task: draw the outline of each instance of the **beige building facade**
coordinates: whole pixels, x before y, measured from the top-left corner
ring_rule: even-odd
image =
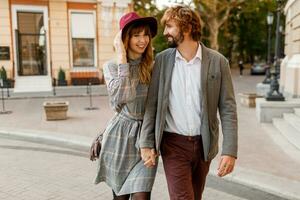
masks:
[[[281,67],[280,84],[285,96],[288,98],[300,98],[300,0],[289,0],[286,5],[284,11],[286,18],[285,42],[285,48],[284,50],[286,55],[282,63]]]
[[[14,80],[14,92],[50,91],[52,88],[53,80],[58,78],[58,73],[61,68],[65,73],[68,85],[85,84],[88,80],[97,83],[102,82],[102,66],[105,61],[113,57],[113,40],[115,35],[119,28],[118,21],[123,14],[132,10],[133,8],[130,0],[0,0],[0,69],[3,65],[7,74],[8,79]]]

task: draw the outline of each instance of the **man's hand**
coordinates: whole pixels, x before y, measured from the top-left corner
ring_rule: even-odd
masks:
[[[232,172],[234,168],[235,163],[235,159],[237,158],[230,156],[226,155],[222,155],[224,156],[221,156],[221,159],[219,163],[218,172],[218,176],[222,177]]]
[[[147,167],[152,167],[156,165],[156,155],[157,157],[155,149],[147,148],[141,148],[141,155],[143,162],[144,160],[144,165]]]

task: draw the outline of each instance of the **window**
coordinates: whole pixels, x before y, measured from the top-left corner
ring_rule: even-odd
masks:
[[[91,67],[95,66],[94,63],[94,39],[80,39],[74,38],[72,39],[73,51],[73,65],[76,66],[80,66],[78,67],[85,66]]]
[[[95,37],[96,33],[95,28],[95,20],[94,13],[88,12],[71,12],[71,22],[72,42],[73,64],[74,67],[94,67],[95,65],[95,60],[96,56],[95,49]]]
[[[44,17],[43,13],[37,12],[32,12],[18,11],[17,14],[18,29],[16,32],[17,42],[17,46],[19,51],[17,55],[19,60],[18,65],[18,75],[23,76],[47,75],[47,69],[46,46],[44,21]]]

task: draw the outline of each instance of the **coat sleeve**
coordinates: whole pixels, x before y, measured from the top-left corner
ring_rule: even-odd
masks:
[[[142,125],[140,137],[139,146],[141,148],[155,148],[155,125],[157,109],[158,96],[160,77],[160,62],[157,55],[155,61],[154,66],[152,74],[151,81],[149,86],[146,104],[145,108],[145,112]]]
[[[136,98],[136,89],[138,82],[138,80],[134,80],[130,77],[130,73],[129,64],[122,64],[118,65],[114,63],[109,62],[105,64],[103,69],[105,81],[106,82],[108,94],[110,98],[110,103],[113,109],[117,111],[119,111],[119,110],[122,105],[132,101]]]
[[[233,85],[228,61],[225,59],[221,61],[221,87],[219,99],[219,111],[222,127],[223,138],[222,151],[222,155],[229,155],[237,158],[238,141],[237,126],[237,117],[236,104]]]

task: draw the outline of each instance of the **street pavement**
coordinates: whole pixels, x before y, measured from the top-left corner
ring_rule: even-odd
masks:
[[[55,199],[72,200],[76,199],[81,200],[89,200],[94,199],[103,200],[112,199],[112,194],[110,189],[103,183],[95,186],[92,182],[95,174],[96,164],[88,161],[85,153],[78,151],[46,145],[8,139],[0,139],[0,151],[1,149],[0,159],[4,161],[0,167],[0,171],[5,173],[1,174],[0,189],[0,199],[11,200],[23,199],[26,200]],[[250,189],[246,187],[242,188],[238,185],[234,185],[230,182],[221,182],[212,176],[208,176],[207,187],[204,194],[204,199],[209,200],[215,200],[219,199],[226,200],[266,199],[275,200],[283,199],[270,194],[256,190]],[[152,195],[152,199],[165,200],[169,199],[167,190],[167,186],[162,165],[160,163]]]
[[[103,130],[114,113],[110,110],[107,96],[93,96],[93,106],[100,108],[96,110],[85,110],[91,105],[88,96],[68,97],[57,97],[31,98],[24,97],[6,100],[6,110],[11,110],[12,114],[0,115],[0,199],[111,199],[110,189],[104,184],[93,185],[93,180],[96,170],[96,163],[88,161],[87,152],[90,143],[99,131]],[[247,199],[300,199],[300,151],[291,145],[271,124],[258,124],[255,114],[255,108],[242,107],[239,103],[238,93],[245,92],[255,93],[255,85],[263,80],[264,76],[253,76],[245,75],[241,77],[233,70],[233,77],[236,94],[239,124],[239,152],[235,170],[232,174],[224,178],[216,178],[219,156],[212,162],[208,184],[205,190],[204,199],[224,200]],[[68,119],[60,121],[46,121],[43,106],[43,101],[62,100],[69,101]],[[158,175],[154,186],[152,199],[168,199],[167,188],[162,167],[160,166]],[[237,188],[244,185],[246,189]]]

